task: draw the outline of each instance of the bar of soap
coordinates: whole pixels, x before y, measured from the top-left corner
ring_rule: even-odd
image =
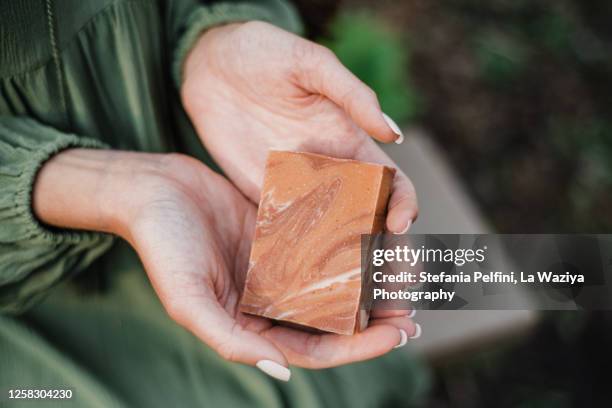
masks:
[[[349,335],[366,328],[369,316],[362,306],[371,292],[366,287],[371,278],[363,277],[361,271],[361,235],[379,232],[383,229],[388,200],[395,170],[385,166],[306,153],[271,151],[268,157],[246,282],[239,309],[244,312],[323,331]]]

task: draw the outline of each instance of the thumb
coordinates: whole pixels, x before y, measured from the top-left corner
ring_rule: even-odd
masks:
[[[398,126],[386,115],[382,111],[375,92],[360,80],[341,63],[332,51],[325,47],[308,41],[303,40],[298,42],[295,46],[305,48],[295,54],[299,56],[297,62],[297,79],[300,86],[306,90],[326,97],[342,108],[353,120],[361,128],[369,135],[380,142],[388,143],[394,141],[401,143],[403,136]]]
[[[172,318],[185,327],[211,347],[225,360],[242,363],[249,365],[254,365],[267,374],[282,381],[288,381],[291,375],[287,360],[284,355],[273,343],[256,332],[246,329],[227,313],[215,299],[198,297],[197,299],[189,298],[188,304],[176,306],[170,314]]]

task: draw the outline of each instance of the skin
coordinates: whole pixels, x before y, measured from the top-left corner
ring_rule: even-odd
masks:
[[[238,311],[240,292],[246,273],[266,155],[269,148],[317,152],[334,156],[395,165],[367,135],[385,142],[395,141],[396,136],[385,122],[374,93],[342,66],[329,50],[265,23],[250,22],[223,26],[208,30],[195,45],[184,66],[184,81],[181,91],[183,103],[203,143],[227,174],[229,180],[214,172],[198,161],[184,155],[74,149],[63,151],[47,162],[38,174],[33,193],[33,207],[36,217],[48,225],[113,233],[128,241],[138,253],[155,290],[169,315],[228,360],[252,365],[261,360],[272,360],[284,366],[293,365],[310,368],[325,368],[372,358],[386,353],[400,342],[400,328],[411,336],[416,328],[405,311],[381,311],[373,315],[367,330],[355,335],[314,334],[276,325],[267,319],[246,315]],[[415,191],[405,175],[397,171],[387,219],[387,229],[398,232],[417,216]]]

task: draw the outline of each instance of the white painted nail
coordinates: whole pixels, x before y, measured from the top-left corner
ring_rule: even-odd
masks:
[[[400,341],[398,345],[394,346],[394,348],[400,348],[402,347],[406,344],[408,339],[407,334],[403,329],[399,329],[400,335]]]
[[[256,363],[256,367],[268,375],[274,378],[285,382],[289,381],[291,376],[291,372],[288,368],[283,366],[280,364],[270,360],[261,360]]]
[[[407,316],[409,318],[413,318],[416,314],[416,309],[413,308]]]
[[[406,225],[402,231],[398,232],[394,232],[394,234],[399,235],[404,234],[408,231],[412,224],[412,220],[408,220],[407,224]]]
[[[387,124],[392,130],[393,132],[399,136],[395,141],[396,144],[401,144],[404,140],[404,136],[398,125],[387,115],[383,112],[383,117],[385,120]]]
[[[409,338],[412,339],[416,339],[420,337],[421,337],[422,331],[422,329],[420,325],[421,324],[415,323],[415,333]]]

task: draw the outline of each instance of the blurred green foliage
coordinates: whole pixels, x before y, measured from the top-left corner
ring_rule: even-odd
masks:
[[[578,0],[506,1],[457,0],[423,7],[410,0],[405,8],[405,29],[412,42],[410,68],[418,74],[413,77],[428,102],[427,109],[416,118],[439,141],[493,225],[501,232],[604,232],[612,230],[612,212],[608,210],[612,201],[612,24],[612,3],[599,0],[584,2]],[[393,18],[401,23],[402,19],[396,11]]]
[[[579,222],[583,230],[599,231],[602,227],[601,219],[595,215],[589,216],[594,208],[598,206],[597,202],[602,196],[606,197],[612,189],[612,123],[608,119],[597,118],[579,120],[570,118],[557,118],[550,121],[550,134],[555,135],[553,146],[555,153],[562,157],[568,158],[577,163],[577,169],[568,192],[568,197],[575,215],[569,219]],[[579,216],[586,213],[588,216]],[[607,202],[607,207],[612,203]]]
[[[544,15],[533,23],[532,37],[537,39],[549,49],[557,54],[562,55],[572,48],[572,38],[576,35],[575,30],[575,26],[571,20],[565,16],[553,10],[548,14]]]
[[[498,231],[506,233],[560,233],[583,232],[604,233],[612,231],[612,4],[609,0],[456,0],[449,2],[349,0],[344,3],[347,11],[367,7],[367,13],[345,12],[333,27],[334,40],[328,44],[348,67],[378,92],[384,108],[394,117],[411,119],[426,128],[450,159],[485,214]],[[529,407],[612,406],[608,372],[612,362],[612,312],[546,312],[530,336],[509,336],[510,341],[493,349],[451,359],[436,367],[436,380],[427,407]],[[397,92],[405,92],[404,101],[393,107]],[[402,40],[409,37],[409,48]]]
[[[348,2],[331,27],[331,40],[323,42],[333,50],[347,67],[376,91],[384,111],[399,122],[417,122],[428,130],[446,152],[491,223],[501,232],[604,232],[612,229],[612,213],[609,208],[612,197],[612,27],[612,3],[601,0],[582,2],[575,0],[510,1],[506,0],[463,0],[427,4],[411,0],[400,2],[373,2],[354,0]]]
[[[352,12],[343,12],[333,23],[331,29],[331,40],[321,41],[334,51],[343,64],[376,92],[383,110],[396,121],[403,122],[414,118],[420,109],[420,98],[416,90],[411,84],[408,78],[408,70],[409,46],[401,40],[399,35],[389,30],[385,25],[383,20],[364,13]]]
[[[516,80],[524,69],[527,62],[527,52],[523,44],[511,36],[506,35],[505,33],[492,30],[484,30],[477,32],[472,47],[474,48],[480,72],[484,80],[493,85],[507,86],[511,84],[513,80]]]

